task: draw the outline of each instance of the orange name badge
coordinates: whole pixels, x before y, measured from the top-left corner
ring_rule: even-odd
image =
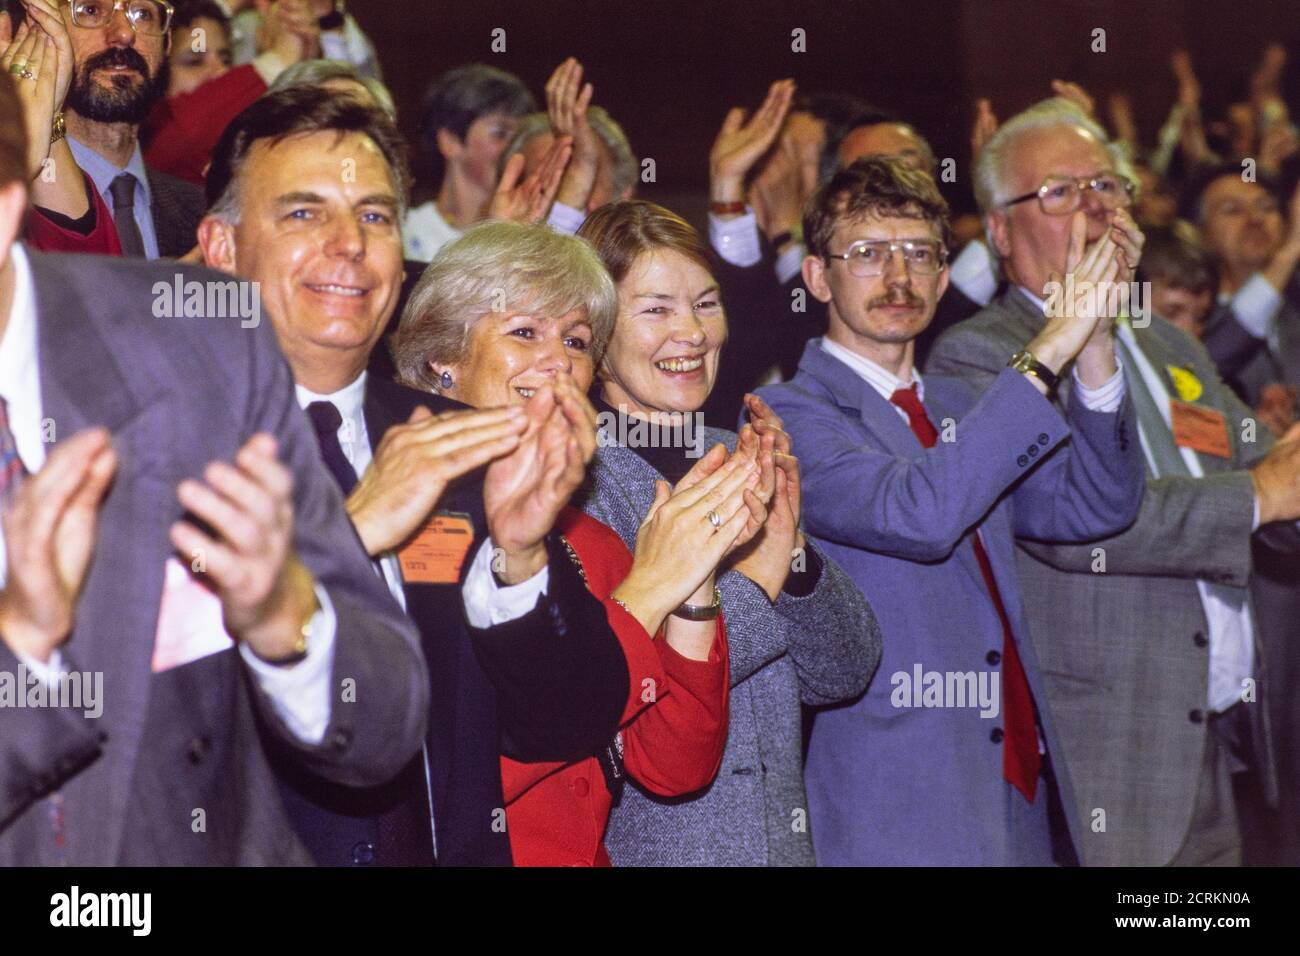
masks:
[[[399,555],[403,578],[407,583],[458,584],[461,570],[474,540],[474,530],[469,514],[437,510]]]
[[[1177,445],[1189,448],[1199,453],[1209,454],[1222,458],[1230,458],[1231,452],[1225,415],[1220,411],[1176,400],[1171,399],[1170,406],[1173,435]]]

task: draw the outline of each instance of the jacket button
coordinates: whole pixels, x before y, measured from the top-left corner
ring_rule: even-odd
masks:
[[[210,750],[211,746],[209,738],[205,736],[199,736],[192,739],[189,743],[187,750],[188,759],[192,763],[196,764],[200,763]]]
[[[996,650],[990,650],[986,655],[986,660],[989,665],[996,666],[1000,664],[1001,658],[1000,652]]]
[[[1039,450],[1038,446],[1032,445],[1027,447],[1027,452],[1030,457],[1034,457],[1038,454]]]
[[[1040,433],[1037,439],[1039,445],[1046,446],[1049,441],[1049,435],[1046,433]]]
[[[1017,459],[1017,464],[1021,467],[1025,467],[1029,460],[1027,456],[1022,454]]]
[[[1002,728],[994,728],[990,733],[990,739],[993,743],[998,744],[1002,742],[1004,735]]]
[[[1208,641],[1204,633],[1198,631],[1193,636],[1193,642],[1198,647],[1207,647]]]
[[[330,744],[333,749],[340,752],[346,749],[351,744],[351,736],[350,732],[344,729],[338,729],[331,738]]]
[[[1204,712],[1199,709],[1194,709],[1188,713],[1188,719],[1195,724],[1201,724],[1204,720]]]
[[[576,795],[580,798],[584,798],[588,795],[590,788],[588,781],[584,778],[578,778],[574,783],[573,787]]]
[[[370,842],[359,842],[352,849],[352,860],[355,865],[367,865],[372,864],[375,860],[376,846]]]

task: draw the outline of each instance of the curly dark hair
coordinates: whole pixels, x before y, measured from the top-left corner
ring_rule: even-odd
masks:
[[[944,246],[948,248],[952,243],[948,206],[928,172],[913,169],[902,159],[874,156],[860,159],[838,172],[819,188],[806,207],[803,222],[805,243],[811,256],[825,257],[836,226],[843,220],[856,220],[868,215],[923,219],[937,226]]]

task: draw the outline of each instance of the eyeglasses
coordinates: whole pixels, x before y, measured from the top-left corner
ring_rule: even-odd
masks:
[[[117,10],[124,10],[128,22],[136,33],[154,36],[164,35],[168,32],[174,11],[172,5],[164,0],[69,0],[73,23],[79,27],[89,29],[102,28],[110,22]]]
[[[909,273],[917,275],[934,275],[941,271],[946,263],[947,253],[942,244],[935,240],[865,240],[854,243],[846,252],[839,254],[826,253],[826,259],[838,259],[846,262],[851,274],[858,277],[870,277],[882,275],[888,262],[896,251],[902,251],[904,263]]]
[[[1131,203],[1135,187],[1131,181],[1119,174],[1106,173],[1090,177],[1049,176],[1037,190],[1003,202],[1001,206],[1005,208],[1034,199],[1038,200],[1040,207],[1045,214],[1056,216],[1071,214],[1081,206],[1083,191],[1090,189],[1095,192],[1102,205],[1109,209],[1125,207]]]

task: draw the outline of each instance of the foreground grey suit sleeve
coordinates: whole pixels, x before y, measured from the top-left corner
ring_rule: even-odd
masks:
[[[1251,533],[1254,517],[1254,484],[1248,471],[1238,470],[1198,478],[1179,476],[1155,479],[1148,477],[1137,518],[1125,532],[1082,545],[1066,545],[1020,540],[1020,546],[1043,562],[1062,571],[1092,574],[1097,548],[1104,548],[1107,572],[1200,579],[1246,587],[1251,571]],[[937,341],[927,363],[927,372],[958,376],[985,390],[1005,365],[1008,346],[967,326],[956,326]],[[1202,380],[1214,381],[1229,421],[1252,417],[1251,413],[1214,374],[1212,362],[1202,346],[1196,345]],[[1231,429],[1234,463],[1243,470],[1267,454],[1273,442],[1261,426],[1253,443],[1241,443],[1239,434]],[[1272,528],[1260,534],[1277,535]],[[1282,530],[1283,541],[1292,533]]]
[[[403,615],[371,565],[348,518],[338,488],[322,464],[312,429],[295,401],[291,375],[266,321],[258,329],[243,331],[239,337],[251,352],[248,359],[247,408],[241,409],[249,434],[264,430],[276,437],[280,457],[294,474],[295,544],[300,557],[329,595],[337,620],[332,674],[330,720],[320,745],[305,744],[284,723],[250,671],[249,684],[262,719],[280,743],[288,747],[309,769],[330,780],[351,785],[376,785],[394,776],[421,747],[427,720],[429,695],[427,674],[413,624]]]

